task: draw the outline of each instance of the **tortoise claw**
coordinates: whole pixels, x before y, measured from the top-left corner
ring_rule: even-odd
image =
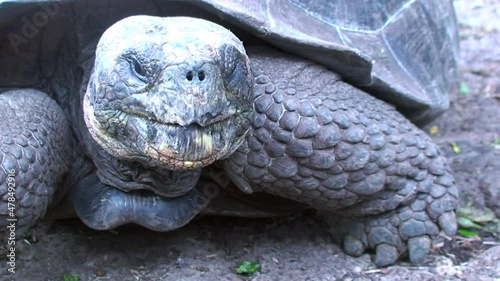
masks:
[[[374,262],[377,266],[382,267],[388,266],[393,264],[397,261],[399,254],[398,256],[398,252],[397,247],[386,244],[378,244],[376,248],[376,253]]]
[[[395,263],[403,253],[408,253],[410,262],[415,264],[422,263],[430,251],[431,243],[431,237],[436,236],[440,229],[447,233],[453,234],[456,230],[455,212],[451,211],[443,212],[435,221],[427,214],[424,207],[426,202],[425,196],[406,206],[401,206],[392,211],[377,215],[370,216],[363,218],[356,217],[333,219],[335,229],[331,228],[332,232],[341,232],[336,236],[342,239],[343,247],[347,254],[354,256],[361,256],[366,249],[375,249],[375,255],[374,263],[381,268]]]
[[[457,230],[456,217],[454,212],[453,211],[449,211],[444,213],[438,218],[438,224],[442,230],[443,230],[446,235],[453,235],[455,234]]]
[[[423,236],[413,237],[408,240],[407,245],[409,254],[409,258],[412,263],[417,264],[423,262],[425,258],[428,254],[430,250],[431,244],[431,240],[428,236],[424,235]]]
[[[347,254],[353,256],[357,257],[362,255],[365,251],[366,247],[362,242],[362,241],[352,236],[348,235],[344,237],[343,244],[344,249]]]

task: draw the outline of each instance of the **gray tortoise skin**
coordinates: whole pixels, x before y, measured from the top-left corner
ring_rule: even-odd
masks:
[[[254,94],[255,116],[245,142],[224,164],[236,183],[245,186],[249,190],[265,192],[302,202],[321,210],[337,214],[332,217],[332,225],[340,225],[346,251],[353,255],[361,255],[366,248],[385,248],[393,254],[377,255],[375,263],[385,265],[394,262],[393,258],[406,249],[406,245],[428,252],[430,245],[429,236],[437,235],[440,228],[449,235],[456,232],[454,211],[458,196],[452,175],[436,144],[424,133],[391,106],[341,81],[338,76],[325,68],[312,62],[270,51],[265,55],[253,55],[249,51],[256,80]],[[422,257],[410,257],[414,262],[420,261]],[[316,84],[306,84],[314,77]],[[258,54],[267,53],[259,50],[252,53]]]
[[[136,159],[121,157],[121,153],[103,148],[89,131],[83,119],[84,96],[93,70],[97,39],[113,22],[131,14],[150,14],[187,15],[219,21],[197,7],[164,1],[164,10],[152,12],[156,7],[127,3],[108,19],[100,14],[72,19],[75,10],[84,15],[91,15],[91,4],[79,3],[60,6],[61,10],[46,27],[62,33],[41,33],[34,39],[18,46],[22,56],[0,56],[11,67],[0,80],[0,99],[7,109],[0,112],[2,132],[0,226],[5,226],[10,215],[8,199],[12,194],[6,184],[10,169],[16,170],[15,211],[19,233],[23,233],[44,215],[49,206],[56,207],[51,213],[61,213],[69,205],[72,213],[62,215],[75,215],[88,225],[97,229],[108,229],[127,223],[136,223],[155,230],[166,231],[180,227],[199,214],[251,216],[269,216],[312,208],[323,211],[330,224],[337,227],[332,231],[349,255],[359,256],[369,249],[375,249],[375,264],[382,266],[390,265],[407,252],[412,262],[421,262],[430,250],[431,240],[441,230],[448,234],[456,232],[455,215],[458,194],[445,159],[430,138],[407,119],[391,105],[353,87],[352,82],[365,90],[374,90],[350,76],[349,84],[325,66],[364,77],[372,71],[363,54],[331,45],[328,49],[274,32],[269,38],[277,45],[313,60],[303,59],[277,50],[258,41],[253,42],[251,34],[233,28],[250,43],[246,48],[251,69],[241,81],[250,81],[250,96],[244,98],[253,103],[253,116],[240,119],[237,124],[248,131],[233,154],[221,153],[215,164],[202,168],[185,166],[180,170],[150,161],[141,162],[142,155],[135,154]],[[225,11],[233,21],[238,14],[213,1],[201,1],[198,6],[204,9]],[[377,73],[374,93],[389,88],[392,96],[401,94]],[[219,192],[216,198],[206,193],[206,186],[216,187]],[[429,115],[423,119],[420,113],[413,116],[417,120],[426,120],[439,113],[425,110]],[[229,175],[230,185],[220,185],[220,173]],[[323,64],[319,55],[328,51],[333,55]],[[447,20],[442,20],[444,28],[436,36],[451,44],[443,33]],[[450,69],[446,84],[450,83],[454,66],[449,62]],[[437,102],[439,112],[446,97],[440,96]],[[407,107],[423,108],[402,98]],[[9,15],[1,23],[9,30]],[[347,65],[341,59],[345,54],[353,65]],[[0,6],[0,12],[7,12],[11,6]],[[144,47],[143,52],[155,56],[153,51]],[[241,22],[251,27],[255,29],[255,23]],[[100,22],[93,27],[86,21]],[[39,68],[35,76],[29,71]],[[6,54],[12,51],[4,44]],[[23,12],[28,13],[32,7],[27,7]],[[21,61],[26,68],[18,68]],[[102,64],[111,62],[103,59]]]
[[[55,187],[60,185],[70,165],[71,134],[66,117],[60,108],[54,100],[38,91],[30,89],[10,91],[0,94],[0,104],[4,105],[0,113],[0,127],[2,131],[1,140],[2,144],[1,148],[0,193],[2,197],[0,204],[0,215],[2,228],[11,223],[6,219],[16,219],[17,230],[20,234],[36,222],[39,217],[46,212],[54,194]]]

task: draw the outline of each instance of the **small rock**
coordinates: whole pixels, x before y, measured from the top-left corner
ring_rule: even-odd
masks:
[[[439,276],[443,278],[453,278],[451,277],[457,278],[461,278],[463,274],[461,268],[458,266],[454,266],[452,261],[449,259],[445,257],[439,257],[438,261],[436,263],[436,270]]]

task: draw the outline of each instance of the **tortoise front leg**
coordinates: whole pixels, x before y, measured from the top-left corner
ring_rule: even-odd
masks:
[[[307,204],[313,208],[333,213],[334,218],[340,217],[341,234],[347,254],[359,255],[369,248],[376,250],[376,264],[382,266],[394,263],[401,254],[408,250],[413,263],[421,261],[429,251],[430,237],[437,235],[440,229],[449,235],[456,231],[455,210],[457,203],[457,190],[444,158],[437,147],[427,135],[412,124],[393,107],[339,80],[338,76],[321,66],[298,58],[261,50],[257,56],[252,57],[253,69],[257,77],[254,89],[256,114],[245,142],[224,164],[234,182],[245,192],[260,191],[283,197]]]
[[[11,90],[0,95],[0,138],[1,142],[0,155],[1,166],[0,173],[0,193],[1,197],[0,206],[0,232],[5,231],[8,225],[20,235],[37,222],[40,217],[44,215],[52,199],[55,190],[61,183],[70,165],[70,153],[71,139],[70,130],[65,116],[58,104],[45,94],[39,91],[31,89]]]

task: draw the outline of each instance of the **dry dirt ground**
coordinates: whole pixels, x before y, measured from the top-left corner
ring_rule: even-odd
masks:
[[[451,241],[440,239],[446,243],[437,243],[435,252],[422,265],[414,266],[404,262],[384,269],[375,269],[369,254],[356,258],[345,255],[337,245],[332,242],[321,217],[309,211],[292,217],[272,219],[241,219],[213,217],[202,218],[179,230],[168,233],[157,233],[137,227],[126,227],[104,232],[90,230],[77,220],[71,220],[41,223],[25,241],[18,244],[16,271],[14,275],[8,273],[2,265],[0,280],[79,280],[117,280],[344,280],[500,280],[500,248],[497,234],[488,233],[482,241],[455,237]],[[451,94],[451,109],[427,129],[434,127],[433,136],[447,154],[461,191],[461,207],[471,203],[476,207],[493,209],[499,217],[500,163],[500,5],[497,0],[455,1],[461,29],[461,85]],[[262,269],[251,276],[242,276],[235,273],[235,268],[244,261],[258,261]],[[449,142],[455,142],[461,150],[458,154],[454,152]]]

